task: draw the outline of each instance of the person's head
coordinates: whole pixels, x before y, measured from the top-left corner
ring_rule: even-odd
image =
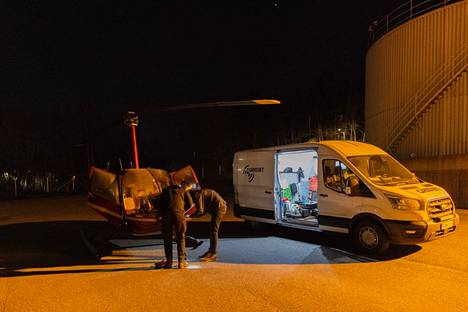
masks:
[[[193,184],[188,182],[184,180],[180,183],[181,188],[185,191],[186,191],[186,192],[191,190],[193,186]]]

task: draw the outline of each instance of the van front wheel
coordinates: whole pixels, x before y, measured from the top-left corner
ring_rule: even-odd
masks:
[[[353,234],[353,240],[356,246],[363,252],[371,254],[378,254],[383,253],[389,248],[390,244],[388,237],[384,229],[378,224],[374,222],[370,221],[363,221],[354,227]]]

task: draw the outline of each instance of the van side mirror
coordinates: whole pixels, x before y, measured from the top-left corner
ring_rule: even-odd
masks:
[[[416,175],[414,172],[411,172],[411,174],[412,178],[413,178],[419,182],[419,183],[423,183],[426,181],[424,181],[418,177]]]

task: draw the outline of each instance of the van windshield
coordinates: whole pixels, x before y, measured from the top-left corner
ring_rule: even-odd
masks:
[[[348,158],[358,169],[361,173],[367,177],[373,182],[378,185],[386,186],[390,186],[410,184],[416,184],[420,182],[412,173],[399,163],[392,158],[386,155],[367,155],[365,156],[356,156]]]

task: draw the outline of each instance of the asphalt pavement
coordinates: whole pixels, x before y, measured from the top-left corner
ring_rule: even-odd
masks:
[[[468,210],[460,210],[461,224],[453,235],[435,241],[413,246],[394,246],[386,256],[370,258],[357,254],[344,236],[328,235],[284,228],[273,228],[260,232],[251,230],[245,223],[230,214],[221,226],[218,261],[214,263],[202,263],[196,259],[209,247],[207,218],[189,223],[189,232],[205,242],[196,250],[188,250],[189,267],[185,270],[155,270],[153,264],[163,256],[162,240],[158,237],[149,239],[133,239],[120,234],[112,234],[109,224],[87,207],[84,196],[66,197],[0,202],[0,311],[259,311],[468,311],[468,262],[466,258],[468,247]],[[81,238],[80,230],[89,235],[101,254],[99,261],[92,257]]]

